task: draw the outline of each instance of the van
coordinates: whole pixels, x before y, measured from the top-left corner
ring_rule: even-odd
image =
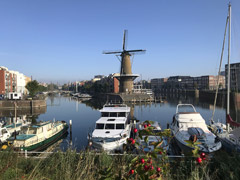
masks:
[[[7,98],[10,100],[18,100],[22,99],[22,94],[20,93],[14,92],[10,92],[9,94],[8,92]]]

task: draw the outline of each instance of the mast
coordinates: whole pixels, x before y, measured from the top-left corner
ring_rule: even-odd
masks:
[[[229,25],[228,40],[228,78],[227,82],[228,80],[227,91],[227,117],[230,113],[230,56],[231,40],[231,5],[229,2],[229,15],[228,13],[229,19]],[[227,126],[229,130],[229,125],[227,122]]]

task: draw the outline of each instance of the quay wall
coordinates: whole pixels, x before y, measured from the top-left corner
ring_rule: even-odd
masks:
[[[155,93],[156,96],[167,97],[169,96],[178,98],[179,97],[184,96],[195,97],[193,98],[204,100],[204,101],[213,103],[215,98],[215,91],[205,90],[200,90],[198,91],[194,90],[190,90],[166,89],[162,89]],[[230,95],[230,103],[235,105],[238,104],[240,108],[240,93],[232,92]],[[217,101],[217,103],[225,104],[227,99],[226,91],[222,90],[218,92]]]
[[[21,109],[30,109],[35,108],[46,107],[46,100],[15,100],[17,101],[11,100],[1,100],[0,103],[0,109],[15,109],[15,105],[14,102],[18,103],[17,104],[17,108],[18,110]]]

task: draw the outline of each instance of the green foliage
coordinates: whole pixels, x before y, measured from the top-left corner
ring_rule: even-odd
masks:
[[[239,153],[229,154],[223,151],[216,152],[212,158],[201,164],[197,164],[194,158],[190,157],[178,158],[170,160],[164,155],[164,149],[162,152],[163,155],[159,156],[158,153],[148,153],[135,156],[130,154],[112,156],[105,153],[97,153],[86,151],[81,151],[78,153],[72,150],[68,150],[65,152],[56,152],[45,158],[38,159],[30,157],[27,159],[20,155],[11,151],[2,151],[0,154],[0,179],[37,179],[41,180],[45,179],[58,180],[63,180],[67,179],[76,180],[82,179],[83,180],[109,179],[113,180],[140,179],[156,179],[179,180],[185,179],[188,180],[194,179],[199,180],[212,179],[210,180],[229,179],[240,179],[240,167],[239,165],[240,157]],[[144,166],[145,164],[154,166],[154,169],[145,171]],[[158,173],[156,167],[161,167],[160,177],[157,177]],[[133,174],[128,173],[131,168],[135,170]],[[144,164],[141,163],[141,159],[144,159]],[[156,155],[157,155],[157,158],[151,157]]]
[[[35,80],[33,81],[28,82],[26,86],[25,86],[28,91],[29,91],[29,95],[32,97],[34,97],[39,90],[39,83]]]
[[[155,136],[155,138],[159,141],[153,142],[150,143],[154,147],[153,151],[144,151],[145,146],[143,145],[139,146],[139,144],[135,142],[135,146],[137,150],[137,151],[142,154],[134,158],[131,162],[128,168],[134,170],[134,174],[127,174],[126,177],[128,176],[133,178],[145,180],[148,179],[160,179],[163,177],[167,177],[167,174],[169,171],[168,165],[169,166],[167,154],[166,149],[163,145],[163,139],[166,138],[171,138],[170,132],[169,130],[165,130],[160,132],[159,131],[155,132],[155,127],[151,126],[154,122],[148,120],[142,123],[142,127],[144,127],[144,129],[138,131],[137,133],[136,142],[138,142],[142,140],[147,144],[149,143],[149,136]],[[130,145],[131,141],[127,141]]]

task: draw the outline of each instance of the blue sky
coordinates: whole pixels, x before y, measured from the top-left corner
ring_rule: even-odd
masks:
[[[0,66],[5,66],[12,70],[17,70],[40,81],[52,82],[65,82],[78,80],[91,79],[95,75],[100,74],[107,75],[111,73],[119,72],[120,66],[119,62],[115,56],[101,54],[105,50],[120,50],[122,46],[123,33],[124,29],[128,29],[128,49],[146,49],[146,54],[134,55],[133,64],[133,73],[141,74],[143,79],[159,78],[177,75],[183,75],[198,76],[210,74],[215,75],[218,69],[228,5],[228,0],[104,0],[13,0],[9,1],[0,0]],[[233,37],[232,46],[232,62],[240,62],[240,2],[233,0],[232,5]],[[225,57],[224,64],[228,61]]]

